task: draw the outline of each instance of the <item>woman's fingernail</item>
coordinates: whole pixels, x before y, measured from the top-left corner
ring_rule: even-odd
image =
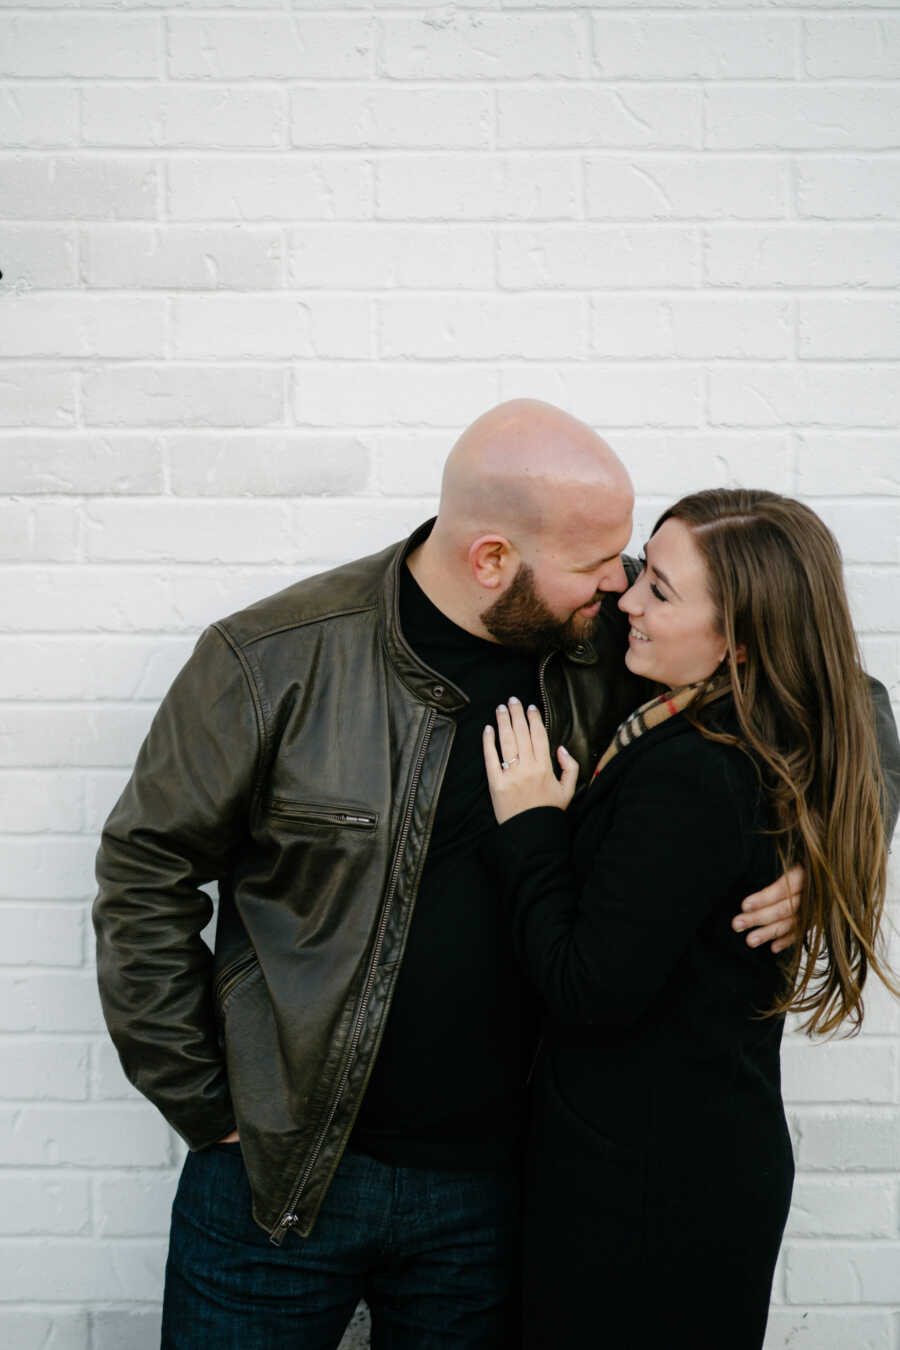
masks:
[[[535,704],[532,703],[528,705],[528,712],[534,712],[538,711],[538,710]]]
[[[571,757],[566,747],[561,745],[559,748],[561,753],[567,758]]]
[[[510,696],[508,701],[510,705],[514,704],[518,704],[520,702],[516,696]]]
[[[734,920],[733,927],[735,931],[740,932],[744,931],[746,924],[743,919],[738,918]]]

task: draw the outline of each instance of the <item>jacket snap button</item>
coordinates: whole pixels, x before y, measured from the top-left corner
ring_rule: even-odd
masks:
[[[434,697],[439,698],[443,696],[445,692],[445,689],[443,685],[438,684],[432,687],[432,693]]]

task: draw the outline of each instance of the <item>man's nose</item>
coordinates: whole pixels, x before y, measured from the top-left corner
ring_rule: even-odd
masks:
[[[621,594],[627,590],[629,584],[622,561],[620,556],[611,568],[610,573],[604,578],[603,591]]]
[[[618,608],[627,614],[632,616],[641,612],[641,607],[638,599],[636,595],[637,587],[637,581],[632,586],[628,587],[620,596],[618,602]]]

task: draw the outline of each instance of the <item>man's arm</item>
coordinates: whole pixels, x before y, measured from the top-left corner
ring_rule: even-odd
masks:
[[[792,868],[764,889],[744,898],[740,913],[732,920],[732,928],[737,932],[747,931],[747,943],[751,948],[771,941],[773,953],[777,953],[791,946],[797,938],[795,916],[799,905],[804,876],[804,870],[800,866]]]
[[[212,915],[212,903],[200,887],[226,874],[244,832],[260,754],[261,726],[249,679],[240,658],[217,629],[208,629],[157,711],[129,782],[105,825],[97,861],[99,892],[94,905],[100,995],[108,1027],[129,1080],[152,1101],[192,1148],[219,1140],[235,1126],[224,1062],[218,1041],[212,995],[212,957],[200,934]]]
[[[869,676],[878,753],[884,782],[884,814],[886,838],[889,846],[900,812],[900,740],[887,689],[881,682]]]
[[[736,932],[747,931],[747,943],[752,947],[771,941],[773,952],[779,952],[793,945],[797,937],[794,917],[798,908],[804,875],[802,867],[794,867],[768,887],[745,898],[740,912],[731,923]],[[879,681],[869,675],[878,752],[884,784],[884,818],[887,843],[890,844],[900,811],[900,741],[887,690]]]

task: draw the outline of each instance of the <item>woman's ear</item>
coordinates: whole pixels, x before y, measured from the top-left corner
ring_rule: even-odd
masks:
[[[487,589],[499,589],[517,570],[517,556],[511,544],[505,537],[497,535],[482,535],[470,545],[468,556],[469,565],[473,576],[479,585]]]

